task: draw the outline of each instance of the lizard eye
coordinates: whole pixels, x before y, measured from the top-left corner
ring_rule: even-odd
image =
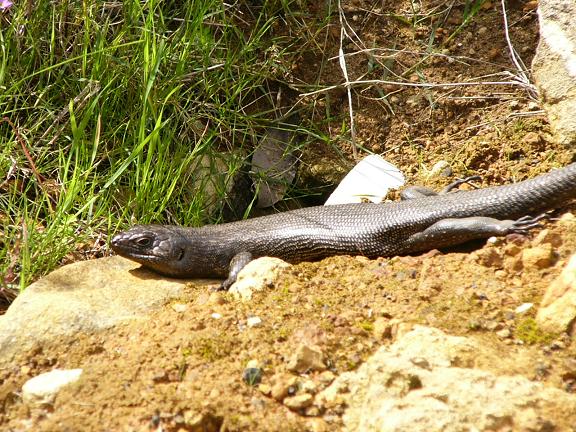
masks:
[[[149,237],[143,237],[139,238],[135,241],[139,246],[146,247],[151,245],[152,241]]]

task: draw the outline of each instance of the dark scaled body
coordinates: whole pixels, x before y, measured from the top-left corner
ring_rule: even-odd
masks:
[[[233,282],[239,269],[252,259],[262,256],[274,256],[293,263],[341,254],[360,255],[370,257],[399,255],[459,244],[474,239],[525,231],[536,225],[536,219],[523,217],[529,215],[536,215],[576,197],[576,162],[565,167],[535,178],[514,184],[412,199],[405,201],[381,204],[352,204],[312,207],[231,223],[195,228],[153,225],[137,225],[113,238],[111,245],[118,254],[136,261],[164,275],[176,277],[229,277],[223,284],[226,288]]]

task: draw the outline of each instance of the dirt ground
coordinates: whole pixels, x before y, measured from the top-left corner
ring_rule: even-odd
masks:
[[[537,305],[544,291],[576,249],[575,224],[551,222],[546,226],[559,240],[554,260],[542,268],[519,268],[513,246],[530,247],[531,239],[508,238],[486,247],[481,243],[449,252],[433,251],[420,256],[387,258],[335,257],[316,263],[301,263],[284,272],[274,287],[245,305],[224,294],[208,292],[205,286],[190,286],[188,296],[159,310],[145,322],[135,322],[101,334],[83,335],[21,355],[10,367],[0,370],[0,430],[66,431],[89,430],[242,431],[339,430],[340,414],[290,409],[270,396],[270,388],[276,379],[287,373],[286,363],[302,340],[321,346],[329,361],[329,372],[313,372],[304,377],[317,392],[339,374],[356,368],[380,346],[391,342],[391,333],[376,331],[375,322],[428,324],[454,334],[471,336],[500,351],[503,361],[495,364],[479,362],[478,367],[504,374],[517,373],[572,392],[576,380],[575,345],[568,337],[543,334],[533,325],[536,306],[521,315],[513,311],[525,302]],[[357,143],[399,165],[413,183],[443,186],[455,177],[426,178],[426,170],[442,159],[450,163],[456,177],[479,173],[482,186],[521,180],[569,163],[572,153],[552,143],[546,118],[525,87],[496,85],[438,88],[408,88],[392,85],[355,86],[353,93]],[[447,2],[430,1],[419,4],[418,24],[404,22],[413,16],[408,2],[344,0],[345,15],[364,47],[395,49],[347,57],[349,78],[399,80],[402,76],[412,83],[461,83],[474,80],[505,81],[502,71],[518,74],[510,60],[499,2],[486,1],[469,23],[457,31],[465,18],[463,5],[457,2],[448,10]],[[20,387],[28,378],[55,368],[83,368],[81,381],[62,390],[49,414],[28,409],[19,398]],[[525,64],[530,65],[538,39],[535,2],[511,1],[507,12],[511,41]],[[325,125],[325,132],[334,137],[346,154],[352,155],[350,143],[339,141],[343,119],[347,119],[347,93],[336,89],[327,94],[306,97],[302,101],[315,106],[310,120]],[[299,80],[330,85],[343,81],[337,58],[326,63],[320,74],[318,52],[305,53],[293,72]],[[340,34],[337,15],[323,36],[328,42],[325,57],[337,56]],[[256,360],[264,372],[261,385],[248,385],[242,375],[250,360]],[[246,319],[256,315],[263,325],[248,329]],[[431,33],[437,55],[425,56]],[[359,51],[361,47],[345,42],[345,52]],[[326,148],[309,157],[326,157]],[[327,103],[334,117],[324,118]],[[562,210],[576,211],[574,202]],[[486,259],[495,251],[500,260]],[[389,69],[374,67],[379,61]]]

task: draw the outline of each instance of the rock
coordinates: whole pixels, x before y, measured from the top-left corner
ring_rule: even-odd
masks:
[[[256,327],[260,327],[262,323],[262,319],[259,317],[255,316],[253,317],[249,317],[247,320],[247,326],[251,328]]]
[[[375,337],[379,340],[392,338],[392,328],[393,324],[390,319],[388,319],[383,317],[379,317],[374,320],[373,326],[373,332]]]
[[[426,175],[427,178],[434,178],[442,176],[443,177],[447,177],[452,174],[452,170],[448,162],[443,160],[439,160],[441,161],[436,162],[430,170]]]
[[[539,269],[543,269],[549,267],[553,265],[556,259],[552,245],[549,243],[543,243],[538,246],[524,249],[522,252],[522,264],[524,268],[529,268],[533,267]]]
[[[52,404],[59,390],[66,385],[76,382],[80,377],[82,373],[82,369],[70,369],[66,370],[60,369],[55,369],[50,372],[44,373],[28,380],[22,387],[22,397],[25,403],[32,405],[48,405]]]
[[[470,259],[474,260],[479,264],[485,267],[502,268],[504,261],[502,257],[497,249],[493,247],[489,247],[480,249],[471,254]]]
[[[541,143],[542,139],[538,133],[536,132],[527,132],[523,138],[523,141],[528,144],[532,145],[536,145],[540,143]]]
[[[268,257],[262,257],[248,263],[239,273],[236,281],[231,287],[229,291],[234,297],[243,301],[250,301],[252,298],[252,293],[262,291],[269,286],[273,284],[281,270],[290,267],[290,264],[278,258]]]
[[[289,408],[293,410],[299,410],[308,407],[312,405],[314,399],[312,395],[307,393],[303,393],[305,394],[301,394],[291,397],[287,397],[283,400],[283,404]]]
[[[286,397],[290,395],[294,395],[298,388],[298,384],[297,377],[289,374],[284,373],[280,373],[273,376],[271,380],[273,384],[271,388],[271,397],[278,401],[282,401]]]
[[[268,128],[262,140],[254,150],[250,172],[258,193],[257,207],[263,208],[272,206],[283,198],[296,176],[298,159],[295,149],[298,145],[296,131],[298,119],[294,117],[285,124]]]
[[[540,328],[545,331],[553,333],[558,333],[567,331],[576,317],[576,253],[569,259],[568,263],[561,273],[549,286],[544,295],[539,309],[537,313],[536,320]]]
[[[301,373],[305,373],[309,371],[321,371],[326,369],[326,366],[324,362],[324,356],[321,350],[317,346],[302,344],[299,346],[287,365],[287,369],[293,372]]]
[[[315,405],[325,409],[345,409],[342,419],[345,431],[369,431],[453,432],[465,430],[559,430],[568,429],[576,420],[576,396],[518,376],[501,376],[463,366],[462,353],[472,358],[485,355],[486,348],[464,337],[449,336],[437,329],[416,326],[414,330],[404,335],[389,347],[382,347],[354,372],[343,373],[326,389],[316,396]],[[493,361],[497,361],[498,353],[493,352]]]
[[[533,76],[549,118],[555,141],[568,146],[576,146],[576,118],[573,114],[576,110],[576,28],[573,21],[576,14],[576,3],[572,0],[539,0],[538,5],[538,11],[540,30],[540,39],[532,65]]]
[[[72,335],[82,332],[101,330],[129,320],[145,318],[150,312],[159,308],[169,301],[183,296],[186,285],[190,281],[166,278],[143,268],[139,264],[118,256],[78,262],[60,268],[30,285],[11,305],[4,316],[0,316],[0,360],[8,360],[14,353],[26,350],[35,345],[62,335]]]
[[[557,247],[561,246],[563,242],[561,234],[557,232],[552,232],[548,229],[544,229],[538,233],[531,243],[534,246],[538,246],[543,244],[548,243],[557,248]]]
[[[533,303],[523,303],[514,310],[515,313],[518,314],[522,314],[526,312],[532,308],[533,307]]]

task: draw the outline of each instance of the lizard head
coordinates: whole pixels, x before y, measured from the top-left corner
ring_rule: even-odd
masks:
[[[113,237],[111,244],[111,248],[119,255],[139,263],[161,274],[169,276],[180,276],[182,272],[181,268],[186,249],[185,245],[186,241],[180,233],[177,227],[156,225],[136,225],[128,230],[120,233]]]

